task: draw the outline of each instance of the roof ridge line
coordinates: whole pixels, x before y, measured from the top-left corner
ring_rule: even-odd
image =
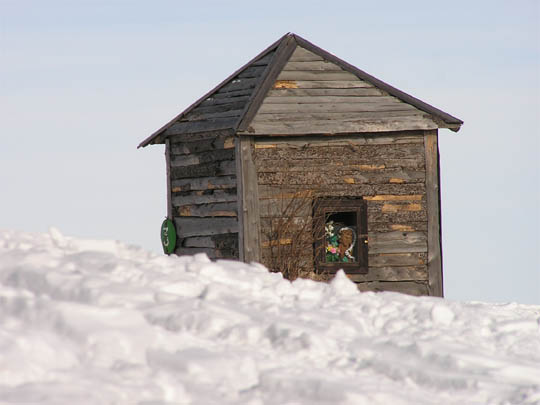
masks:
[[[272,59],[261,76],[260,80],[253,92],[238,120],[234,128],[235,132],[244,131],[256,114],[268,92],[286,63],[298,45],[296,41],[295,34],[289,32],[280,39],[280,43]]]

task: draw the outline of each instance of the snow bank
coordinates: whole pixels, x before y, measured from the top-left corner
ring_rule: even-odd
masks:
[[[47,235],[0,231],[0,403],[5,404],[242,404],[307,404],[311,405],[334,404],[540,404],[540,307],[511,304],[460,303],[425,297],[416,298],[394,293],[359,293],[342,272],[329,285],[301,279],[291,283],[261,266],[228,261],[211,262],[206,256],[165,257],[117,242],[85,240],[66,237],[53,228]]]

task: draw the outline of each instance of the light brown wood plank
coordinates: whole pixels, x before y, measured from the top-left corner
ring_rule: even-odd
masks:
[[[320,56],[315,54],[301,47],[297,46],[291,56],[289,60],[290,61],[320,61],[325,60]]]
[[[279,104],[263,103],[257,113],[315,113],[338,112],[358,112],[381,111],[418,111],[415,107],[411,105],[389,99],[384,99],[388,101],[364,103],[325,103],[303,104]],[[254,121],[256,123],[256,117]]]
[[[286,80],[319,81],[344,81],[359,80],[357,76],[352,73],[344,71],[334,72],[301,71],[283,71],[278,75],[277,80]]]
[[[413,120],[425,117],[426,114],[418,110],[409,110],[405,111],[401,111],[349,112],[342,113],[338,112],[301,113],[259,113],[255,118],[254,122],[259,123],[281,121],[291,122],[298,121],[356,121],[360,119],[377,120],[399,117],[408,118]]]
[[[432,120],[421,117],[392,117],[387,119],[360,119],[356,121],[296,121],[288,122],[284,121],[264,122],[252,122],[248,128],[247,132],[251,134],[267,134],[282,135],[309,134],[339,134],[361,132],[381,132],[405,130],[424,130],[437,128],[437,125]]]
[[[263,105],[272,104],[336,104],[345,103],[349,104],[366,103],[382,103],[386,104],[395,103],[402,103],[401,101],[391,96],[365,96],[361,97],[339,96],[332,96],[288,96],[284,97],[278,96],[267,96],[264,100]]]
[[[284,97],[293,96],[297,97],[310,96],[341,96],[354,97],[377,96],[387,95],[383,91],[373,87],[368,88],[358,88],[336,89],[330,89],[326,88],[320,89],[308,89],[294,88],[272,89],[266,95],[273,97]]]
[[[344,71],[341,67],[333,63],[324,60],[320,61],[292,61],[288,60],[290,61],[284,66],[283,70],[286,71]]]
[[[368,145],[383,145],[406,144],[420,144],[422,149],[424,144],[423,135],[423,131],[411,131],[406,133],[397,134],[393,136],[385,134],[370,134],[339,135],[330,137],[312,136],[306,136],[290,138],[260,137],[255,138],[255,149],[265,149],[270,147],[302,149],[306,147],[314,147],[327,148],[331,146],[347,146]]]
[[[292,80],[278,80],[274,83],[273,88],[278,89],[286,88],[291,89],[339,89],[362,88],[373,88],[373,85],[360,79],[352,80],[334,80],[330,81],[326,80],[306,80],[294,79]]]
[[[241,173],[240,176],[242,184],[241,188],[242,192],[241,199],[242,199],[240,215],[242,216],[242,227],[243,255],[242,260],[249,262],[254,261],[259,263],[261,259],[260,246],[260,224],[258,188],[257,176],[254,162],[252,157],[253,139],[249,137],[242,137],[239,142],[238,154],[237,159],[239,159]]]

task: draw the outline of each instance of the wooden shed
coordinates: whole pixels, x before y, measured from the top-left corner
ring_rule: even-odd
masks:
[[[177,235],[174,253],[181,255],[205,252],[211,258],[226,258],[260,262],[293,278],[298,270],[331,275],[342,267],[361,290],[397,291],[415,295],[443,296],[438,128],[459,131],[462,121],[383,82],[296,35],[289,33],[270,46],[141,143],[139,147],[155,144],[166,144],[168,200],[167,215],[174,223]]]

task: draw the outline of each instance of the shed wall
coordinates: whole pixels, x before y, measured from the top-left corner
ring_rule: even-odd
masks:
[[[199,133],[171,136],[169,145],[171,208],[178,236],[177,246],[175,253],[180,255],[193,254],[201,252],[207,253],[210,258],[238,258],[238,223],[237,186],[235,160],[235,143],[232,131],[212,131]]]
[[[428,295],[427,241],[428,223],[426,189],[426,167],[424,139],[424,131],[402,131],[382,135],[366,134],[335,137],[255,137],[253,156],[257,172],[260,207],[261,255],[264,264],[269,265],[272,246],[281,245],[285,248],[300,238],[299,232],[311,232],[311,225],[305,228],[304,223],[311,221],[311,205],[300,203],[288,226],[287,235],[281,235],[280,240],[274,240],[276,223],[283,215],[285,208],[295,204],[299,191],[322,197],[363,197],[368,203],[369,273],[364,275],[350,275],[351,279],[358,283],[360,290],[398,291],[416,295]],[[308,266],[313,264],[313,250],[307,246],[303,251],[303,260]]]

